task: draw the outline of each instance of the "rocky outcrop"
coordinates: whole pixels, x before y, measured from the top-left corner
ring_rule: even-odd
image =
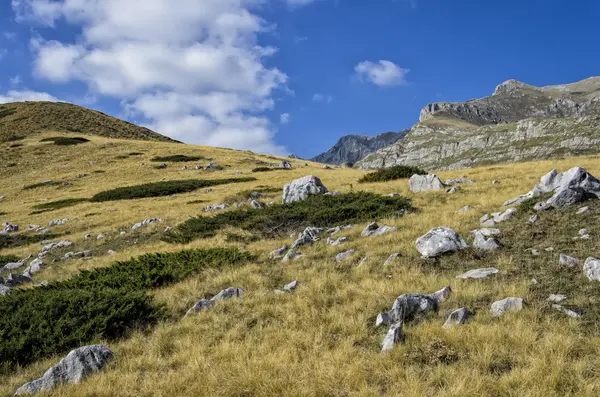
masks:
[[[283,204],[306,200],[309,195],[322,194],[327,193],[328,189],[323,184],[319,178],[315,176],[309,175],[295,180],[284,186],[283,193]]]
[[[416,165],[429,170],[466,168],[482,164],[522,161],[596,153],[600,151],[600,78],[592,78],[573,84],[540,88],[513,81],[502,83],[490,97],[459,103],[431,103],[421,111],[420,120],[403,139],[368,156],[355,165],[362,169],[375,169],[400,165]]]
[[[454,252],[466,249],[468,246],[466,242],[453,230],[447,227],[439,227],[431,230],[426,234],[418,238],[416,242],[416,249],[425,257],[430,258],[439,256],[446,253]]]
[[[409,183],[409,187],[412,193],[418,193],[422,191],[431,190],[437,190],[444,189],[445,185],[436,175],[432,174],[426,175],[414,175],[410,178]]]
[[[341,137],[331,149],[314,157],[311,160],[316,162],[341,165],[347,163],[354,163],[362,159],[368,155],[384,147],[391,145],[404,137],[408,132],[408,130],[398,132],[389,132],[374,136],[369,136],[352,134]]]

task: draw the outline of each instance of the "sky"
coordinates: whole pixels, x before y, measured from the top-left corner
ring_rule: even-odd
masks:
[[[349,134],[373,135],[410,128],[418,119],[420,109],[430,102],[459,101],[490,95],[499,83],[512,78],[538,86],[569,83],[600,74],[600,0],[133,0],[0,0],[0,103],[30,100],[66,101],[106,112],[185,142],[284,155],[292,153],[308,159],[330,148],[341,136]]]

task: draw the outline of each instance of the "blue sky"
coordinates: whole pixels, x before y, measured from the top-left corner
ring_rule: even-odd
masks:
[[[0,102],[19,100],[62,100],[93,108],[127,119],[186,142],[311,157],[330,148],[341,135],[353,133],[370,135],[409,128],[417,121],[420,108],[432,101],[459,101],[491,94],[498,83],[511,78],[539,86],[572,82],[600,74],[600,1],[520,0],[491,1],[467,0],[4,0],[0,2]]]

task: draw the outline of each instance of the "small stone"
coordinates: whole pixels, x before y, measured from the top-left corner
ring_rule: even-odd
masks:
[[[337,262],[341,262],[345,260],[355,253],[355,250],[351,250],[345,251],[338,254],[337,254],[335,258]]]
[[[560,305],[556,304],[554,304],[552,305],[553,309],[557,310],[563,313],[572,318],[581,318],[581,315]]]
[[[338,246],[349,241],[349,238],[347,237],[340,237],[336,240],[329,238],[327,240],[328,245],[333,246]]]
[[[590,208],[587,206],[580,208],[577,212],[576,214],[582,214],[586,213],[590,211]]]
[[[588,257],[585,262],[583,268],[584,275],[591,281],[600,281],[600,260],[592,257]]]
[[[384,266],[387,266],[391,264],[395,259],[399,258],[401,254],[399,253],[394,253],[390,255],[384,263]]]
[[[535,279],[531,279],[531,283],[532,285],[536,285],[539,284],[537,280]]]
[[[501,234],[501,230],[496,228],[482,228],[480,229],[472,230],[471,233],[481,233],[483,236],[488,237],[499,235]]]
[[[381,352],[383,353],[390,352],[393,348],[395,344],[401,343],[404,339],[404,335],[402,331],[403,322],[401,321],[392,325],[383,340]]]
[[[538,215],[534,215],[529,218],[529,223],[532,224],[536,223],[539,219],[539,216]]]
[[[461,190],[461,187],[457,185],[452,187],[451,188],[446,190],[446,193],[451,194],[453,194]]]
[[[294,259],[298,259],[303,257],[303,255],[299,253],[294,249],[290,249],[284,257],[283,256],[282,262],[287,262]]]
[[[104,234],[98,234],[96,237],[97,240],[100,240],[105,238]]]
[[[475,233],[475,238],[473,244],[474,248],[484,251],[491,251],[499,249],[502,247],[498,240],[492,237],[486,238],[481,232],[477,231]]]
[[[493,317],[499,317],[503,315],[508,312],[517,312],[522,310],[524,302],[522,298],[509,297],[499,301],[494,302],[491,306],[490,312]]]
[[[361,237],[379,236],[389,232],[395,231],[397,227],[391,227],[387,225],[382,225],[380,228],[376,222],[374,222],[365,227],[361,233]]]
[[[501,182],[497,180],[493,180],[491,183],[492,185],[496,185],[501,183]]]
[[[274,250],[270,253],[270,257],[273,259],[278,259],[282,257],[284,252],[288,249],[288,245],[285,245],[280,248]]]
[[[471,317],[471,313],[464,307],[456,310],[451,313],[448,317],[446,321],[443,326],[443,328],[447,329],[457,325],[463,324],[469,321]]]
[[[579,260],[577,258],[569,256],[564,254],[560,254],[559,259],[559,264],[571,267],[575,266],[579,264]]]
[[[560,294],[551,294],[547,299],[547,301],[554,303],[560,303],[566,300],[568,298],[564,295]]]
[[[461,208],[456,212],[467,212],[474,208],[473,207],[469,205],[466,206]]]
[[[284,286],[284,290],[288,292],[291,292],[296,289],[299,285],[300,284],[299,281],[295,280],[289,283]]]
[[[583,229],[580,229],[578,233],[580,236],[588,234],[588,230],[585,228],[581,228]]]
[[[473,269],[468,271],[467,272],[460,275],[456,276],[456,278],[465,279],[481,279],[489,277],[491,275],[499,273],[499,269],[492,267],[488,268]]]
[[[108,250],[107,253],[109,255],[116,255],[117,253],[116,251],[112,250]]]
[[[588,234],[587,234],[580,236],[579,239],[583,240],[587,240],[591,239],[591,236]]]
[[[548,247],[544,249],[546,252],[553,252],[554,250],[554,248],[552,247]]]
[[[539,256],[540,252],[539,250],[535,249],[531,249],[531,254],[534,256]]]

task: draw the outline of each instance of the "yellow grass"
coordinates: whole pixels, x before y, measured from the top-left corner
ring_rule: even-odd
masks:
[[[217,204],[229,195],[261,185],[280,187],[294,178],[309,174],[318,175],[329,189],[347,192],[351,188],[384,194],[398,192],[411,198],[418,211],[400,219],[377,220],[398,227],[398,231],[380,237],[358,238],[364,225],[340,234],[349,236],[352,242],[339,247],[327,247],[323,241],[302,250],[306,257],[286,264],[268,260],[267,253],[292,239],[264,240],[243,247],[262,256],[244,267],[220,271],[210,270],[154,294],[180,317],[201,296],[231,286],[244,288],[247,294],[240,299],[224,302],[194,316],[161,324],[147,334],[135,333],[131,338],[108,344],[117,358],[108,368],[79,385],[63,386],[47,396],[522,396],[597,396],[600,391],[600,338],[581,337],[576,320],[544,318],[532,308],[495,320],[482,310],[471,323],[448,331],[441,328],[448,312],[456,307],[454,302],[474,302],[486,295],[494,300],[510,296],[526,297],[529,280],[469,282],[455,279],[456,273],[419,267],[420,259],[414,247],[415,239],[433,227],[444,225],[457,229],[465,238],[483,213],[498,209],[505,200],[530,190],[540,177],[554,167],[562,171],[578,164],[600,175],[600,157],[589,157],[506,165],[438,173],[443,180],[466,175],[478,183],[462,186],[462,193],[449,196],[442,192],[410,194],[406,180],[362,185],[355,183],[364,172],[350,169],[323,170],[318,164],[292,159],[294,170],[251,174],[257,160],[278,161],[250,153],[188,145],[112,140],[94,137],[85,145],[60,147],[39,143],[37,138],[24,140],[25,148],[7,150],[7,144],[0,148],[4,165],[9,158],[19,166],[0,169],[2,184],[0,210],[10,214],[0,218],[21,224],[47,224],[51,219],[76,217],[74,221],[54,230],[67,233],[77,246],[87,232],[115,234],[150,216],[166,220],[156,228],[177,224],[198,213],[204,204],[191,205],[186,202],[200,199]],[[172,179],[231,177],[237,169],[259,181],[214,187],[210,194],[203,191],[163,198],[85,204],[32,216],[30,208],[44,198],[50,201],[75,197],[89,197],[97,192],[120,186]],[[406,327],[407,341],[385,356],[378,352],[385,331],[373,328],[376,313],[389,308],[397,296],[406,292],[432,292],[450,283],[455,293],[436,316]],[[79,269],[102,266],[143,253],[228,245],[223,235],[181,246],[158,243],[136,246],[113,256],[98,256],[89,261],[69,261],[39,274],[37,280],[67,277]],[[150,157],[172,154],[209,156],[231,168],[213,173],[180,169],[175,164],[164,170],[151,169]],[[38,377],[60,359],[58,355],[20,370],[0,380],[0,395],[10,395],[20,384]],[[22,186],[48,179],[74,181],[73,186],[23,191]],[[294,294],[276,295],[271,291],[296,278],[303,283]],[[452,364],[428,363],[435,350],[455,357]],[[352,259],[339,265],[333,258],[338,252],[352,248],[358,252]],[[401,258],[385,269],[382,262],[393,252],[401,252]],[[481,263],[482,267],[495,266],[501,269],[511,266],[509,256],[496,263]],[[119,155],[143,150],[144,158],[114,159]],[[23,255],[39,248],[31,246],[2,252]],[[455,211],[468,204],[475,210],[462,214]],[[87,178],[75,179],[77,173],[89,173]],[[360,258],[368,256],[368,261],[357,267]],[[92,174],[95,169],[106,170],[105,174]],[[492,186],[493,178],[503,182]]]

